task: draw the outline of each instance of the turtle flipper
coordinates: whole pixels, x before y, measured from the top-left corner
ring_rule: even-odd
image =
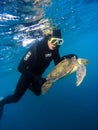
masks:
[[[79,65],[76,71],[76,75],[77,79],[76,84],[78,87],[82,82],[83,80],[86,75],[86,66],[82,64],[83,65]]]
[[[42,86],[42,94],[45,94],[49,89],[52,85],[52,82],[48,81],[46,81]]]

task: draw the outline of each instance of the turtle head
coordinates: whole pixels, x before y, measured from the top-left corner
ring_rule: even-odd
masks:
[[[89,63],[89,60],[87,59],[81,58],[79,58],[77,59],[79,64],[84,64],[85,65]]]

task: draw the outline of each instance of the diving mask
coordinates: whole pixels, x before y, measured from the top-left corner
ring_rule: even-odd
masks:
[[[58,45],[62,45],[64,41],[63,39],[57,38],[51,37],[53,38],[50,38],[49,42],[50,41],[52,45],[57,46]]]

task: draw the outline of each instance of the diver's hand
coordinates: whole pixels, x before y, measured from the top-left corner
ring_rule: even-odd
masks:
[[[61,59],[61,61],[66,58],[70,58],[69,59],[75,56],[77,60],[78,56],[75,54],[67,54],[69,55],[64,55]]]

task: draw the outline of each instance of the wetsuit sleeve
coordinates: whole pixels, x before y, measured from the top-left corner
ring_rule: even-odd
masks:
[[[24,56],[20,62],[18,67],[18,71],[22,73],[23,74],[25,74],[32,78],[36,80],[39,80],[40,77],[32,73],[32,69],[34,69],[35,68],[37,55],[36,54],[36,47],[34,47],[28,50],[28,51]]]
[[[55,51],[53,55],[54,63],[56,66],[60,61],[61,57],[60,59],[59,49],[55,50]]]

